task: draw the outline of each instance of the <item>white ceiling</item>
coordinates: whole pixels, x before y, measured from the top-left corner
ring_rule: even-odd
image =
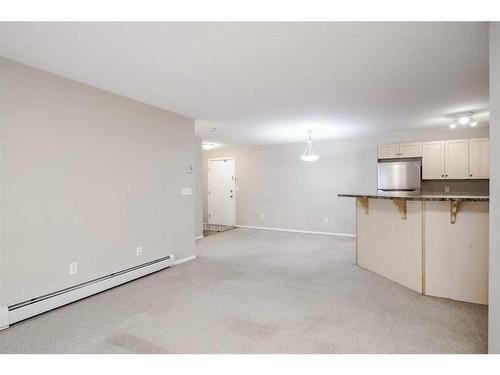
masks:
[[[302,141],[307,137],[307,129],[313,129],[313,139],[324,139],[355,136],[409,129],[446,126],[451,120],[446,116],[463,111],[480,111],[479,119],[483,125],[488,123],[488,25],[484,23],[164,23],[0,23],[0,55],[197,119],[196,132],[206,141],[228,145],[278,143]],[[216,127],[218,131],[208,132],[210,127]]]

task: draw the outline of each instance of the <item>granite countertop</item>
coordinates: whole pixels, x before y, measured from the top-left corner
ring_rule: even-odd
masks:
[[[360,193],[342,194],[338,194],[339,197],[363,198],[378,199],[403,199],[413,201],[466,201],[489,202],[489,196],[481,195],[474,195],[465,193],[463,194],[454,194],[424,193],[386,193],[380,194],[376,192],[374,193]]]

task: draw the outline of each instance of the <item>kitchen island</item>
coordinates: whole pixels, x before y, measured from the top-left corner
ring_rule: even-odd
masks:
[[[356,198],[356,261],[358,265],[423,294],[482,304],[488,304],[488,242],[489,220],[489,197],[473,195],[403,194],[361,194],[339,194],[339,197]]]

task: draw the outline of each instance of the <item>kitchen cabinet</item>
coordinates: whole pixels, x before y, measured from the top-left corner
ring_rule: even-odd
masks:
[[[408,157],[421,157],[422,155],[422,143],[420,142],[414,142],[410,143],[403,143],[399,144],[399,157],[403,158]]]
[[[399,157],[399,145],[397,144],[388,144],[384,145],[378,145],[378,159],[382,159],[397,158]]]
[[[444,141],[445,150],[444,154],[445,176],[446,179],[466,179],[469,177],[468,168],[468,160],[469,162],[468,151],[469,146],[467,138],[460,140],[452,140]]]
[[[476,138],[474,139],[469,139],[469,178],[474,179],[485,179],[489,178],[489,138]]]
[[[378,159],[393,159],[403,158],[422,157],[422,180],[429,180],[456,179],[489,179],[489,138],[474,138],[472,139],[465,139],[423,142],[413,142],[394,144],[378,145]]]
[[[432,142],[424,142],[422,145],[422,179],[441,179],[445,178],[445,167],[444,163],[445,159],[445,146],[443,141],[434,141]]]
[[[422,146],[421,142],[412,142],[410,143],[392,144],[378,145],[378,159],[404,158],[415,157],[422,157]]]

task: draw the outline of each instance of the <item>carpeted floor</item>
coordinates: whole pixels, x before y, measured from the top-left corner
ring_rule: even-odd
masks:
[[[484,353],[487,349],[487,307],[423,296],[354,265],[354,239],[328,236],[242,229],[236,229],[196,241],[198,259],[152,275],[17,324],[0,333],[0,353],[11,353]]]

